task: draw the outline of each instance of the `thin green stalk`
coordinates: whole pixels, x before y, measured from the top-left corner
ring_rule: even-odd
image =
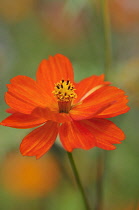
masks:
[[[105,64],[105,70],[104,68],[105,79],[108,79],[110,72],[112,68],[112,46],[111,33],[110,22],[109,11],[108,0],[100,0],[101,13],[102,21],[103,32],[104,40],[105,59],[104,57]],[[96,199],[95,210],[103,210],[104,208],[104,183],[106,171],[107,158],[108,154],[104,150],[100,151],[97,157],[97,168],[96,170],[97,174],[96,193]]]
[[[101,6],[102,23],[103,25],[104,41],[105,57],[105,70],[104,68],[105,77],[108,77],[110,71],[112,67],[112,43],[111,34],[110,19],[110,15],[109,11],[108,0],[100,0]]]
[[[103,208],[103,188],[104,172],[104,155],[102,150],[101,153],[100,152],[97,156],[97,161],[96,176],[96,193],[95,206],[94,210],[102,210]]]
[[[75,164],[73,157],[71,152],[67,152],[70,163],[75,177],[76,181],[77,184],[81,193],[84,203],[86,210],[91,210],[89,206],[87,198],[81,182],[78,171]]]

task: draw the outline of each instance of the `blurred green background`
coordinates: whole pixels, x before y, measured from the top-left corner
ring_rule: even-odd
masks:
[[[94,74],[99,75],[103,73],[105,68],[105,56],[106,52],[104,34],[104,30],[101,5],[102,1],[92,0],[68,0],[64,1],[60,0],[0,0],[0,110],[0,121],[8,115],[4,112],[7,107],[4,101],[4,94],[6,91],[6,85],[12,77],[19,75],[25,75],[35,79],[36,70],[41,60],[55,54],[60,53],[68,57],[73,63],[75,74],[75,80],[79,81],[84,78]],[[105,170],[103,198],[104,202],[104,210],[139,210],[139,134],[138,130],[139,124],[139,22],[139,0],[109,0],[108,2],[111,25],[112,47],[112,65],[107,77],[113,84],[125,90],[129,97],[130,112],[112,119],[126,134],[126,140],[113,151],[107,151],[107,158]],[[0,209],[3,210],[66,210],[83,210],[84,207],[69,164],[66,152],[56,146],[42,158],[36,161],[34,157],[30,158],[24,158],[20,155],[18,150],[21,140],[30,131],[10,128],[0,126]],[[98,155],[102,152],[100,148],[96,148],[88,151],[76,150],[73,153],[80,175],[91,205],[95,207],[96,199],[96,182],[104,176],[101,173],[97,176]]]

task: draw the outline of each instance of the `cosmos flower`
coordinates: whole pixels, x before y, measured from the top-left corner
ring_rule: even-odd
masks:
[[[124,132],[112,122],[104,118],[116,117],[115,116],[128,112],[129,108],[126,104],[128,101],[124,91],[114,86],[110,86],[110,82],[104,82],[104,75],[96,76],[91,76],[82,80],[78,83],[74,82],[74,78],[72,65],[68,58],[60,54],[56,54],[55,56],[50,56],[48,60],[44,60],[40,63],[35,80],[29,77],[20,75],[11,79],[11,84],[7,84],[8,90],[5,95],[5,100],[10,108],[6,111],[12,114],[2,121],[0,125],[16,128],[23,128],[21,129],[37,127],[22,140],[20,147],[21,155],[30,156],[35,156],[39,158],[47,152],[53,145],[58,135],[65,150],[69,152],[76,148],[81,148],[87,150],[96,147],[108,150],[112,150],[116,148],[113,144],[119,144],[125,137]]]

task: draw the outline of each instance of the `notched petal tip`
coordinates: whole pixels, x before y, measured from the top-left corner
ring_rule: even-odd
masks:
[[[56,137],[58,133],[58,123],[52,122],[53,121],[49,121],[42,125],[42,126],[37,128],[27,135],[22,141],[20,145],[20,151],[23,156],[36,156],[36,158],[40,158],[42,156],[51,148],[55,141]]]
[[[61,127],[60,125],[59,133],[61,142],[66,151],[71,152],[72,152],[73,149],[81,148],[85,150],[88,150],[94,147],[95,147],[95,139],[93,134],[88,130],[87,126],[78,121],[70,121],[72,122],[64,123]]]
[[[74,74],[72,64],[69,59],[65,56],[60,54],[56,54],[55,56],[48,56],[50,57],[46,60],[43,60],[39,65],[36,77],[37,77],[37,82],[41,88],[45,90],[50,96],[54,98],[54,97],[52,93],[54,89],[55,84],[61,81],[62,80],[69,80],[73,83],[74,78]]]
[[[96,145],[96,146],[100,148],[100,149],[109,150],[116,150],[117,149],[115,145],[110,144],[106,144],[103,142],[99,143],[98,141]]]
[[[116,149],[116,146],[113,144],[121,144],[121,141],[125,139],[125,135],[123,131],[112,122],[111,121],[106,119],[102,119],[94,118],[95,119],[85,120],[82,122],[85,123],[88,128],[94,135],[96,139],[96,146],[103,149],[108,150],[112,150]]]
[[[8,90],[5,95],[5,100],[6,102],[12,109],[22,113],[27,114],[31,112],[34,108],[39,107],[49,107],[51,104],[51,100],[50,96],[46,93],[44,93],[44,90],[38,85],[36,81],[29,77],[20,75],[11,79],[11,84],[7,84]]]

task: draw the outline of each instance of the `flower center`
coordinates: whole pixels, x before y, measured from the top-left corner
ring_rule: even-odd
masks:
[[[70,111],[73,99],[77,97],[76,93],[74,91],[75,89],[71,82],[68,79],[67,81],[61,80],[60,82],[55,84],[55,87],[53,92],[55,96],[57,99],[59,108],[59,112],[62,113],[68,113]]]

